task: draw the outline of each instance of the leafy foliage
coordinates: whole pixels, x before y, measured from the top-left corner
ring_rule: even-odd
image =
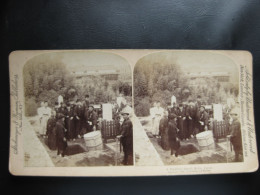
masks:
[[[203,78],[189,79],[181,70],[178,64],[168,63],[164,61],[161,63],[152,63],[151,61],[141,60],[136,65],[134,71],[134,94],[135,112],[137,116],[145,116],[149,115],[149,110],[152,105],[154,101],[160,101],[162,106],[165,107],[170,104],[171,98],[172,95],[176,96],[178,103],[191,100],[195,102],[199,94],[202,98],[202,103],[207,104],[217,103],[221,103],[225,104],[226,99],[231,96],[236,97],[238,96],[238,87],[230,83],[226,83],[224,84],[219,82],[213,78]]]
[[[81,78],[78,78],[70,73],[66,68],[66,65],[64,64],[58,59],[53,58],[49,59],[37,59],[30,59],[24,67],[23,73],[24,75],[24,85],[25,107],[25,112],[26,116],[32,116],[37,113],[37,109],[42,101],[48,101],[50,106],[54,106],[55,102],[60,94],[63,96],[65,101],[74,101],[77,99],[83,100],[86,94],[89,94],[92,102],[101,103],[113,101],[115,100],[118,93],[122,93],[126,96],[132,96],[132,87],[129,83],[118,80],[116,81],[108,81],[100,76],[89,76]]]

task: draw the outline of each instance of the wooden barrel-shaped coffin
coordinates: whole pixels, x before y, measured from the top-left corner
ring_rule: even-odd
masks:
[[[103,144],[101,136],[101,132],[99,131],[95,131],[88,133],[84,135],[84,139],[86,146],[88,150],[99,150],[103,148]]]
[[[210,131],[205,131],[198,134],[196,136],[199,146],[203,147],[208,146],[214,143],[213,135],[212,131],[208,130]]]

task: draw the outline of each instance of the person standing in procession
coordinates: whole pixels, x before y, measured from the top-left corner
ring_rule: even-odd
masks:
[[[187,137],[185,138],[189,139],[194,136],[195,136],[195,124],[197,112],[196,108],[194,103],[193,103],[190,99],[189,104],[187,108],[186,114],[187,122]]]
[[[154,136],[158,136],[159,134],[159,124],[164,112],[164,109],[160,106],[160,102],[159,101],[156,103],[156,107],[154,108],[153,109],[152,114],[153,126],[152,133]]]
[[[85,101],[84,99],[83,105],[84,117],[82,123],[82,135],[83,135],[88,132],[89,132],[88,117],[88,112],[90,103],[89,96],[87,93],[85,96]]]
[[[129,107],[124,108],[121,113],[122,115],[124,120],[121,126],[121,133],[119,137],[120,137],[120,141],[123,147],[124,156],[123,163],[125,165],[133,165],[133,126],[129,116],[131,112]]]
[[[208,124],[209,120],[208,116],[209,117],[207,112],[206,111],[204,106],[200,106],[199,117],[199,125],[200,123],[199,131],[201,132],[207,130],[208,130]]]
[[[171,151],[171,155],[173,155],[175,150],[175,156],[178,157],[178,151],[180,147],[180,141],[179,141],[177,136],[178,132],[177,123],[177,116],[174,114],[170,114],[169,116],[168,129],[169,143]]]
[[[62,102],[61,101],[60,106],[58,110],[58,113],[61,113],[66,116],[67,114],[67,109],[64,103]]]
[[[177,114],[176,112],[177,118],[177,128],[179,129],[179,133],[178,133],[180,140],[187,139],[188,137],[188,132],[186,116],[186,110],[183,105],[184,104],[179,104],[179,108],[177,110]]]
[[[92,105],[90,105],[89,108],[87,115],[87,118],[89,130],[91,132],[96,130],[97,126],[97,120],[98,118],[97,114],[94,110],[94,106]]]
[[[168,111],[164,111],[164,115],[162,119],[160,120],[159,129],[161,137],[161,146],[164,150],[168,150],[170,149],[169,144],[168,129]]]
[[[47,126],[47,122],[48,120],[51,116],[51,108],[48,107],[48,103],[46,100],[44,103],[44,107],[42,109],[42,113],[41,126],[41,130],[40,134],[44,137],[46,136]]]
[[[81,138],[81,131],[82,125],[82,121],[84,121],[84,109],[82,105],[81,104],[80,100],[78,99],[76,103],[76,106],[74,111],[75,111],[75,137],[77,138]]]
[[[75,140],[75,118],[74,103],[72,102],[70,103],[68,103],[67,112],[66,120],[67,124],[66,123],[67,130],[67,134],[66,136],[68,140],[72,140],[71,139]]]
[[[63,114],[65,117],[65,128],[68,129],[67,124],[67,116],[68,114],[67,113],[68,111],[66,106],[63,102],[63,101],[59,103],[59,106],[57,114],[56,112],[56,117],[58,112],[59,113]]]
[[[237,109],[233,108],[230,113],[231,122],[230,123],[230,141],[233,146],[235,154],[235,157],[234,162],[239,162],[243,161],[243,157],[242,142],[241,129],[241,125],[238,119],[238,115],[239,111]],[[241,155],[241,159],[240,157]]]
[[[68,130],[66,130],[64,125],[65,117],[63,114],[59,113],[57,116],[57,120],[55,128],[56,130],[57,136],[56,134],[57,138],[57,153],[58,157],[60,154],[63,158],[65,155],[65,154],[67,146],[66,131]]]
[[[48,147],[52,150],[56,150],[56,128],[55,128],[57,120],[56,118],[56,114],[55,110],[52,110],[52,112],[51,116],[48,120],[47,125],[47,132],[46,132],[48,139]]]
[[[56,117],[57,115],[58,114],[60,110],[59,111],[60,108],[60,106],[57,100],[54,105],[54,108],[53,108],[56,113]]]
[[[178,109],[177,104],[173,103],[173,105],[171,109],[170,108],[170,113],[177,114],[178,113]]]

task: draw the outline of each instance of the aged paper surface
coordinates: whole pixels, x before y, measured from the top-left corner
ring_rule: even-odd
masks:
[[[10,129],[10,150],[9,171],[15,175],[68,176],[130,176],[175,175],[252,172],[258,170],[258,164],[253,107],[252,56],[248,51],[144,50],[43,50],[41,51],[16,51],[11,53],[9,57],[10,77],[10,100],[11,104]],[[106,112],[111,113],[109,117],[103,116]]]

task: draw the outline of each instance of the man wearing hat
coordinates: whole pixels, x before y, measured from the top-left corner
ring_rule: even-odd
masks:
[[[187,123],[186,112],[187,108],[186,107],[185,108],[183,104],[179,104],[179,106],[177,110],[177,113],[173,113],[177,115],[177,126],[180,131],[179,132],[179,138],[182,140],[188,138],[188,127]]]
[[[189,102],[189,104],[187,108],[186,114],[187,120],[187,137],[185,138],[189,138],[188,139],[195,135],[195,126],[196,120],[197,110],[195,105],[192,101],[191,99]]]
[[[56,118],[56,114],[55,110],[52,110],[51,115],[52,116],[48,119],[47,126],[47,132],[46,132],[48,139],[48,147],[52,150],[56,150],[56,130],[55,128],[57,120]]]
[[[76,138],[80,138],[81,136],[81,132],[82,134],[81,130],[83,125],[82,124],[84,121],[84,109],[79,99],[78,99],[76,103],[75,112],[75,136]]]
[[[67,112],[67,110],[66,106],[62,101],[60,104],[60,107],[59,107],[57,112],[55,113],[61,113],[66,116]]]
[[[89,97],[88,93],[86,96],[85,94],[85,99],[83,103],[84,116],[87,116],[88,109],[90,104]]]
[[[199,117],[199,131],[201,132],[208,129],[208,120],[209,122],[208,118],[209,120],[208,116],[209,118],[207,111],[206,113],[205,108],[204,106],[200,106]]]
[[[124,119],[124,120],[121,126],[121,138],[120,140],[123,147],[124,155],[123,165],[133,165],[133,126],[131,121],[129,118],[129,116],[131,112],[131,108],[127,107],[123,109],[121,113]]]
[[[86,118],[87,118],[88,128],[88,132],[95,131],[97,127],[97,121],[98,117],[96,112],[94,111],[94,107],[93,105],[89,105],[89,106]]]
[[[75,115],[74,106],[74,102],[70,102],[70,104],[68,101],[67,105],[67,109],[66,122],[67,134],[66,136],[68,140],[75,139]]]
[[[235,157],[234,162],[238,162],[241,161],[239,157],[240,155],[243,156],[242,145],[241,129],[241,125],[238,119],[238,116],[239,110],[234,108],[234,109],[231,110],[230,115],[231,119],[230,132],[230,141],[232,144],[234,149],[235,155]]]
[[[58,113],[57,116],[57,120],[55,128],[56,130],[57,146],[58,152],[57,150],[57,155],[62,155],[60,156],[64,157],[67,146],[67,140],[65,134],[66,134],[66,130],[64,125],[65,117],[62,113]]]
[[[89,131],[88,128],[89,130],[88,119],[88,112],[90,103],[90,99],[88,94],[86,94],[85,97],[85,99],[82,105],[83,106],[83,110],[84,114],[82,124],[82,130],[81,135],[83,135]]]
[[[171,150],[171,154],[172,156],[175,150],[175,156],[178,157],[178,151],[180,147],[180,143],[177,137],[178,132],[177,123],[177,115],[173,113],[171,113],[168,118],[169,118],[168,126],[168,130],[169,144]]]

